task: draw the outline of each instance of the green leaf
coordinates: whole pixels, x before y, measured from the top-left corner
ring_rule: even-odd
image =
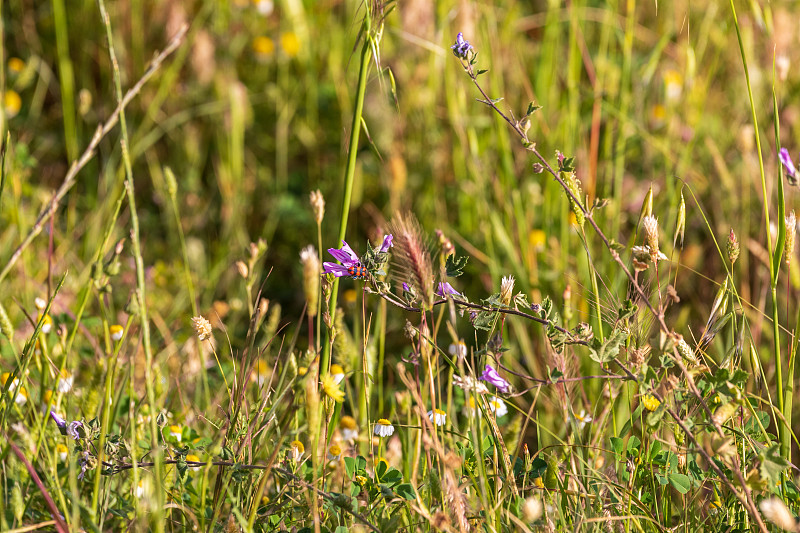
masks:
[[[686,494],[690,489],[692,485],[691,477],[678,473],[670,473],[668,477],[671,485],[681,494]]]
[[[473,326],[477,329],[485,330],[487,331],[491,329],[495,321],[498,314],[497,312],[489,311],[479,311],[473,321]]]
[[[622,439],[618,437],[611,437],[610,440],[612,448],[618,455],[621,455],[623,451],[623,446],[624,444]]]
[[[449,277],[458,277],[462,275],[469,258],[468,256],[456,257],[455,254],[452,254],[447,257],[445,266],[446,270],[446,275]]]
[[[760,464],[759,470],[762,480],[767,481],[773,488],[780,480],[781,474],[789,464],[780,454],[780,448],[779,444],[774,444],[759,454]]]
[[[395,488],[394,491],[397,495],[407,500],[411,501],[416,499],[416,495],[413,486],[409,483],[402,483]]]
[[[356,460],[351,457],[345,457],[344,459],[347,476],[350,479],[352,479],[355,473],[356,467]]]
[[[614,329],[605,342],[600,343],[599,339],[594,339],[589,347],[590,353],[590,358],[599,363],[605,363],[614,359],[618,354],[621,343],[627,338],[627,332],[621,329]]]

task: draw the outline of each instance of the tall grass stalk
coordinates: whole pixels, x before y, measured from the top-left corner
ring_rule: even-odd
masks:
[[[157,504],[153,510],[153,521],[156,533],[161,533],[164,529],[164,523],[162,519],[165,491],[162,490],[164,472],[158,438],[159,433],[156,418],[158,410],[155,398],[153,369],[153,357],[149,326],[144,263],[142,255],[138,215],[136,207],[135,190],[132,167],[128,151],[128,143],[127,126],[124,109],[120,109],[121,148],[126,178],[125,188],[131,215],[131,239],[136,268],[136,281],[140,323],[142,328],[143,346],[145,354],[145,369],[146,389],[150,413],[150,437],[154,460],[154,474]],[[110,19],[103,0],[98,0],[98,5],[105,28],[113,74],[117,102],[121,105],[123,98],[120,71],[116,56]],[[102,459],[105,450],[98,449],[98,460]],[[100,475],[99,471],[94,475]]]
[[[785,239],[785,202],[783,180],[779,179],[777,184],[778,194],[778,230],[777,241],[773,248],[770,227],[770,203],[767,188],[762,149],[757,116],[745,50],[740,27],[733,0],[730,0],[730,6],[736,32],[747,88],[747,92],[750,105],[760,172],[768,256],[769,256],[770,284],[773,330],[773,356],[776,372],[776,394],[778,409],[784,419],[782,423],[778,423],[778,429],[781,446],[781,455],[791,462],[790,432],[791,413],[787,411],[785,396],[783,372],[783,365],[781,354],[779,312],[777,294],[778,279],[780,271],[780,261]]]

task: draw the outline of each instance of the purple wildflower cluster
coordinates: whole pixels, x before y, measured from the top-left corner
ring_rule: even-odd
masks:
[[[462,32],[458,32],[455,44],[451,48],[455,56],[461,59],[467,59],[468,52],[473,49],[472,45],[468,41],[464,39]]]
[[[342,240],[342,245],[341,249],[331,248],[327,250],[340,264],[329,262],[323,262],[324,274],[332,274],[336,277],[348,276],[355,277],[354,272],[358,272],[356,268],[362,266],[360,259],[346,241]],[[384,236],[381,247],[377,251],[380,253],[386,253],[393,245],[393,237],[390,233],[389,235]]]

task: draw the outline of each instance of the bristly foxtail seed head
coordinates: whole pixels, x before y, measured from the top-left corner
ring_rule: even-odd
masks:
[[[776,497],[773,497],[768,499],[762,500],[759,504],[760,509],[767,521],[774,524],[782,530],[791,532],[796,531],[797,523],[793,515],[782,500]]]
[[[307,315],[311,318],[316,316],[318,309],[320,274],[320,264],[317,252],[313,245],[309,245],[301,250],[300,257],[303,270],[303,285],[307,308]]]
[[[731,228],[728,238],[727,245],[727,250],[728,258],[732,266],[736,261],[740,254],[740,245],[738,240],[733,229]]]
[[[412,214],[399,214],[390,222],[388,230],[394,237],[393,242],[395,251],[393,255],[397,263],[398,270],[401,276],[414,290],[421,300],[423,308],[431,310],[434,300],[434,279],[430,253],[424,240],[418,223]]]
[[[644,217],[642,222],[646,240],[649,247],[652,259],[654,263],[658,261],[659,245],[658,222],[656,217],[652,215],[648,215]]]
[[[795,238],[796,230],[796,217],[793,209],[785,219],[785,227],[784,256],[784,261],[788,267],[791,263],[792,257],[794,253]]]
[[[325,204],[324,197],[319,189],[310,193],[310,202],[314,215],[317,224],[321,224],[324,216]]]

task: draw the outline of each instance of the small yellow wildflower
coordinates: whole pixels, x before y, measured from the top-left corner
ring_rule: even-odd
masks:
[[[254,38],[251,44],[253,50],[258,57],[263,59],[272,55],[275,49],[275,45],[272,39],[268,37],[264,36],[259,36]]]
[[[53,321],[50,315],[44,315],[41,311],[37,315],[37,322],[41,322],[42,324],[41,328],[41,332],[46,334],[50,332],[52,328]]]
[[[305,376],[308,370],[308,368],[306,367],[298,367],[298,376]]]
[[[342,439],[345,441],[352,441],[358,438],[358,427],[356,422],[354,418],[350,416],[343,416],[340,421],[339,425],[342,435]]]
[[[645,408],[649,411],[655,411],[660,406],[661,402],[652,394],[647,394],[642,399],[642,403]]]
[[[186,457],[186,461],[189,462],[193,462],[195,463],[200,462],[200,457],[194,454],[188,454]],[[202,467],[198,466],[190,466],[189,468],[194,471],[196,471],[200,469]]]
[[[338,364],[333,363],[330,368],[330,373],[335,380],[337,385],[341,383],[345,376],[343,368]]]
[[[116,341],[120,341],[122,339],[124,332],[124,328],[120,325],[116,324],[111,326],[110,326],[109,330],[111,335],[112,340]]]
[[[182,439],[182,427],[179,425],[170,425],[169,428],[169,436],[170,436],[176,439],[176,441],[180,443]]]
[[[4,105],[5,113],[8,118],[12,118],[18,114],[22,106],[22,102],[21,98],[19,94],[13,90],[10,89],[5,92],[4,97]]]
[[[333,399],[335,402],[340,403],[344,401],[344,391],[341,390],[335,378],[330,373],[325,375],[322,382],[322,386],[324,391],[326,395]]]
[[[25,67],[25,62],[21,59],[17,57],[11,57],[8,61],[7,65],[9,73],[19,74]]]
[[[338,445],[334,444],[329,447],[327,455],[328,461],[337,461],[341,459],[342,451]]]
[[[294,440],[290,445],[291,451],[291,457],[295,462],[299,462],[302,457],[304,453],[304,446],[302,442],[298,440]]]
[[[63,444],[60,443],[56,445],[56,451],[58,459],[61,462],[66,462],[67,458],[68,451],[67,447]]]
[[[533,229],[529,234],[529,245],[536,251],[540,251],[544,250],[546,242],[546,235],[544,231],[540,229]]]
[[[536,477],[533,481],[535,486],[538,488],[543,489],[545,486],[543,480],[544,479],[540,476],[541,477]]]
[[[290,57],[296,57],[300,49],[300,43],[298,38],[296,34],[292,32],[287,32],[280,35],[280,40],[281,46],[285,53]]]

